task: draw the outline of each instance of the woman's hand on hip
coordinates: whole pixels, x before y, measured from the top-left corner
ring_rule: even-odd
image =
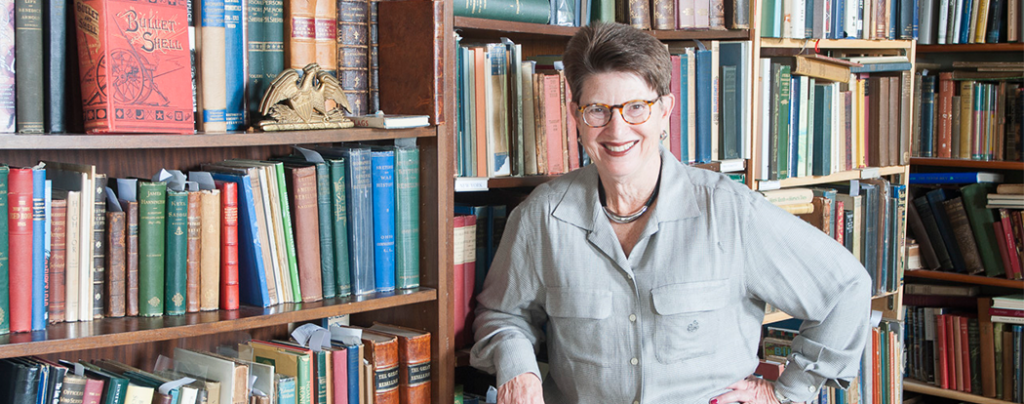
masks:
[[[497,397],[497,404],[544,404],[541,380],[533,373],[528,372],[519,375],[508,381],[499,387]]]
[[[711,399],[708,404],[744,403],[749,404],[780,404],[774,393],[774,383],[755,376],[750,376],[727,387],[731,391],[720,395]]]

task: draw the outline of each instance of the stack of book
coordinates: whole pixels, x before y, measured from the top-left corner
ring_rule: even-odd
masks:
[[[498,1],[469,1],[457,3],[454,12],[455,16],[471,17],[520,22],[578,27],[597,21],[629,24],[638,29],[649,30],[736,29],[749,29],[749,2],[737,0],[694,1],[690,0],[645,0],[617,3],[613,0],[558,0],[549,2],[538,0],[518,1],[502,0]]]
[[[1022,4],[1018,0],[920,0],[919,6],[920,24],[919,45],[935,45],[1018,42],[1022,39],[1021,30],[1024,26],[1024,21],[1021,21]]]
[[[918,1],[899,1],[871,0],[867,1],[835,0],[818,1],[806,0],[767,0],[762,3],[761,37],[770,38],[827,39],[854,39],[889,40],[900,39],[905,40],[916,39],[918,34]]]

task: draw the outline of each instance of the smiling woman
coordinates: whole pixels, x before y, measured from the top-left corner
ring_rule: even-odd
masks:
[[[497,374],[499,403],[694,403],[741,402],[758,404],[808,400],[824,383],[845,387],[857,374],[866,335],[870,280],[862,266],[847,250],[826,235],[768,202],[765,198],[719,174],[686,166],[660,145],[676,100],[669,92],[669,56],[664,46],[650,35],[621,24],[596,24],[581,28],[570,41],[563,59],[573,98],[571,106],[580,141],[594,163],[537,187],[528,199],[512,212],[478,300],[471,365]],[[776,384],[748,378],[757,365],[757,344],[766,302],[805,319],[788,368]],[[534,353],[542,342],[547,346],[550,370],[542,386]]]

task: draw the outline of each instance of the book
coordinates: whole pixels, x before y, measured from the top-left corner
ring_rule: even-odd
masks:
[[[275,363],[275,373],[295,378],[297,402],[301,403],[310,402],[314,396],[315,389],[311,387],[317,382],[314,378],[313,361],[309,354],[310,351],[301,349],[278,343],[258,340],[252,340],[249,344],[239,344],[239,352],[242,359],[250,360],[263,363]]]
[[[200,287],[201,283],[199,262],[200,258],[201,239],[200,230],[201,219],[200,212],[200,202],[201,198],[198,190],[187,191],[187,229],[186,234],[187,238],[186,247],[186,280],[185,311],[189,313],[199,312],[200,303]]]
[[[383,110],[385,114],[405,114],[428,115],[435,126],[445,123],[444,96],[446,85],[446,75],[444,67],[444,39],[449,33],[444,25],[434,23],[443,20],[445,12],[441,3],[426,2],[397,3],[393,2],[370,2],[379,7],[378,18],[379,52],[371,51],[371,58],[378,53],[380,64],[389,68],[379,69],[379,81],[370,80],[371,86],[379,83],[379,108],[370,108],[369,111]],[[535,6],[549,7],[543,1],[530,0],[517,3],[515,10],[522,14],[538,11]],[[478,3],[476,9],[481,10],[485,8],[499,6],[498,3]],[[371,75],[374,60],[371,60]],[[371,32],[371,43],[375,33]],[[454,7],[459,8],[464,2]]]
[[[429,115],[393,115],[377,114],[375,115],[366,115],[348,116],[357,127],[392,129],[402,129],[429,126]]]
[[[918,184],[962,184],[985,183],[999,183],[1003,181],[1003,174],[984,172],[959,172],[957,173],[911,173],[909,182],[911,185]]]
[[[165,133],[188,134],[193,133],[194,120],[190,87],[179,84],[191,82],[190,70],[179,67],[190,65],[189,47],[187,43],[186,4],[182,2],[142,3],[131,0],[89,0],[75,4],[76,30],[79,53],[79,70],[86,133]],[[137,81],[142,91],[133,91],[127,87],[104,88],[103,79],[114,78]],[[162,57],[150,58],[145,56],[158,51]],[[139,72],[133,76],[125,76],[129,70]],[[125,65],[111,62],[115,60],[124,60]]]
[[[139,313],[143,316],[159,316],[164,314],[165,280],[165,263],[164,258],[166,230],[167,194],[167,184],[162,182],[138,181],[139,206]]]
[[[409,328],[379,323],[376,323],[368,329],[395,336],[397,338],[398,348],[399,378],[399,403],[406,404],[429,403],[431,395],[430,359],[430,333]]]
[[[265,215],[259,209],[263,208],[262,196],[259,190],[258,172],[254,169],[235,170],[224,167],[204,166],[204,170],[211,171],[216,184],[221,188],[222,196],[229,195],[225,188],[227,183],[234,183],[237,194],[238,266],[239,303],[261,307],[267,307],[278,302],[277,290],[272,272],[272,260],[269,250],[269,236],[267,232]],[[231,219],[230,215],[225,213],[224,218]]]
[[[223,310],[234,310],[239,308],[240,301],[239,292],[240,287],[239,280],[239,260],[240,254],[239,237],[240,233],[239,229],[240,215],[238,205],[238,184],[233,182],[215,182],[220,194],[221,219],[220,224],[220,257],[219,308]],[[255,257],[250,257],[255,261]]]
[[[550,10],[549,3],[534,0],[521,3],[513,3],[509,1],[471,3],[469,2],[456,4],[452,14],[459,16],[480,18],[498,20],[544,24],[548,23],[550,16]],[[515,4],[519,4],[519,7],[514,7]]]
[[[285,166],[286,178],[293,200],[291,212],[295,226],[295,243],[297,252],[296,256],[298,265],[301,300],[306,303],[323,299],[323,283],[320,257],[319,222],[316,169],[314,166],[298,167]]]
[[[375,286],[377,293],[393,291],[395,287],[395,188],[394,173],[394,150],[373,150],[371,155],[372,197],[373,208],[374,272]]]
[[[199,286],[199,310],[204,311],[216,310],[220,307],[221,295],[222,284],[226,283],[227,279],[222,278],[222,249],[228,236],[221,233],[222,219],[221,191],[215,188],[199,190],[199,209],[198,237],[199,241],[198,274],[200,279]],[[231,300],[237,301],[237,206],[235,206],[235,231],[233,244],[235,249],[234,256],[231,260],[235,274],[230,281],[234,281],[235,295]],[[225,259],[224,266],[230,265]],[[211,183],[206,186],[215,186]]]
[[[420,283],[420,191],[420,152],[418,148],[412,147],[396,147],[394,172],[395,184],[395,277],[397,289],[407,289],[419,287]]]
[[[107,228],[106,256],[109,264],[107,270],[109,277],[107,288],[108,303],[105,315],[109,317],[122,317],[126,315],[127,284],[126,279],[127,264],[126,243],[127,239],[126,216],[125,212],[115,211],[106,212],[107,218],[106,222]]]
[[[9,284],[14,286],[9,289],[10,332],[26,332],[31,330],[32,310],[32,170],[27,168],[11,168],[9,178],[8,209],[10,221],[9,222],[8,237],[10,256],[8,264]]]
[[[176,190],[168,186],[166,192],[166,206],[164,257],[164,275],[163,306],[165,315],[180,315],[186,313],[187,275],[188,206],[188,192],[184,190]]]
[[[46,252],[45,229],[46,225],[45,218],[45,203],[46,174],[44,168],[34,167],[32,171],[32,202],[31,233],[32,237],[31,268],[31,293],[32,297],[31,312],[31,327],[33,331],[45,329],[47,322],[47,305]]]

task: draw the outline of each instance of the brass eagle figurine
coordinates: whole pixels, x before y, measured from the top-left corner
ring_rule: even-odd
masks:
[[[314,62],[303,68],[301,78],[298,69],[285,69],[272,82],[261,102],[259,111],[267,118],[258,123],[263,131],[273,131],[350,128],[355,124],[345,116],[351,109],[338,79],[323,70]]]

